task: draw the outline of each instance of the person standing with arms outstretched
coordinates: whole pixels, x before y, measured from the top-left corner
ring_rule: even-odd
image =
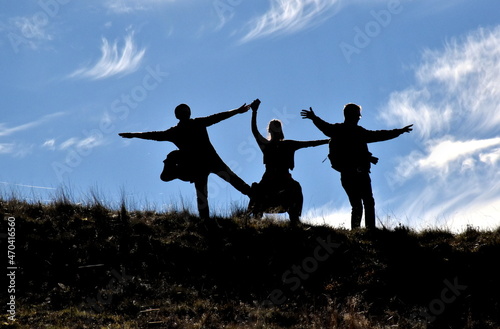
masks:
[[[234,173],[223,161],[217,153],[211,142],[207,131],[207,127],[229,118],[237,114],[244,113],[250,109],[250,105],[245,104],[236,109],[211,115],[206,117],[191,118],[191,110],[189,106],[185,104],[180,104],[174,109],[175,116],[179,121],[177,125],[164,131],[159,131],[136,133],[120,133],[119,135],[124,138],[138,138],[159,141],[168,141],[173,143],[178,147],[179,151],[175,151],[171,153],[178,152],[178,163],[172,167],[183,167],[177,170],[184,172],[183,176],[188,178],[175,177],[167,179],[163,178],[164,174],[162,172],[162,180],[167,181],[175,178],[179,178],[194,183],[196,190],[198,211],[201,218],[209,218],[208,191],[207,187],[209,174],[214,173],[226,181],[243,194],[248,196],[250,193],[250,186]]]
[[[386,141],[397,137],[403,133],[412,131],[412,124],[400,129],[374,131],[366,129],[358,125],[361,115],[362,108],[356,104],[351,103],[344,106],[344,122],[332,124],[326,122],[317,116],[312,109],[301,111],[301,117],[312,120],[316,127],[331,139],[329,145],[329,158],[333,169],[339,171],[341,175],[341,183],[349,199],[352,208],[351,217],[351,229],[360,228],[364,205],[365,215],[365,228],[375,228],[375,203],[372,191],[370,175],[371,163],[376,164],[379,160],[369,152],[367,143]]]

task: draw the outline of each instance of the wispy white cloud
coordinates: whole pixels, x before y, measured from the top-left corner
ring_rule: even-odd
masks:
[[[46,148],[50,150],[55,150],[55,139],[50,139],[48,140],[47,140],[42,144],[42,148]]]
[[[58,112],[46,115],[36,120],[26,123],[11,127],[4,123],[0,123],[0,137],[4,137],[9,136],[16,133],[28,131],[38,126],[51,121],[65,114],[64,112]],[[32,153],[35,145],[14,141],[16,142],[11,141],[9,142],[0,143],[0,154],[8,155],[15,157],[24,157]]]
[[[80,140],[76,145],[77,148],[81,150],[89,150],[104,144],[104,139],[105,138],[94,135],[87,137]]]
[[[59,145],[59,149],[61,150],[65,150],[77,144],[78,140],[76,137],[73,137],[66,140]]]
[[[301,221],[308,223],[312,225],[327,225],[332,227],[341,228],[350,228],[350,222],[351,212],[350,208],[345,205],[341,208],[335,208],[333,204],[334,203],[330,202],[320,207],[310,209],[305,213],[301,217]]]
[[[41,186],[33,185],[22,184],[16,183],[4,182],[0,182],[0,184],[7,185],[22,187],[24,187],[36,189],[52,190],[56,190],[56,188],[50,187]]]
[[[498,133],[497,127],[500,123],[500,112],[498,108],[500,101],[500,26],[493,29],[480,29],[461,39],[456,39],[449,42],[443,50],[428,50],[424,53],[423,62],[416,70],[416,84],[402,91],[394,92],[390,97],[387,110],[382,113],[381,118],[390,123],[414,122],[417,132],[424,140],[436,135],[447,135],[452,129],[454,134],[473,137],[479,134],[491,134]]]
[[[125,42],[122,49],[118,49],[118,42],[116,41],[111,45],[106,38],[102,38],[101,57],[95,65],[88,67],[81,68],[70,74],[70,77],[83,77],[93,79],[102,79],[118,75],[123,75],[131,73],[138,69],[145,54],[146,50],[144,49],[138,49],[133,40],[133,32],[125,37]]]
[[[401,211],[410,216],[420,217],[427,224],[440,218],[454,225],[467,223],[478,224],[478,216],[490,224],[492,215],[496,209],[496,225],[500,225],[498,210],[500,201],[500,27],[488,29],[481,28],[460,39],[454,39],[441,50],[428,50],[424,52],[421,63],[415,70],[415,84],[403,90],[392,93],[380,116],[386,123],[399,125],[413,123],[420,148],[401,158],[392,176],[392,182],[400,186],[411,184],[413,190],[404,198],[399,199]]]
[[[498,174],[495,181],[491,181],[493,176],[480,173],[473,171],[461,174],[459,178],[436,179],[430,180],[428,184],[422,184],[421,188],[417,188],[405,195],[405,201],[401,203],[398,213],[412,219],[411,225],[418,229],[422,229],[438,227],[445,228],[455,231],[462,231],[469,225],[486,229],[497,228],[500,224],[498,216],[500,209],[500,186]]]
[[[0,154],[8,154],[13,152],[15,147],[15,144],[13,143],[0,143]]]
[[[62,112],[56,112],[58,113],[54,113],[47,115],[46,115],[34,121],[33,121],[16,126],[12,127],[6,127],[8,126],[4,123],[0,123],[0,137],[5,136],[7,136],[18,132],[27,130],[40,125],[53,119],[61,116],[65,114]]]
[[[479,156],[480,161],[494,166],[498,164],[500,161],[500,148],[496,148],[488,152],[482,153]]]
[[[322,22],[337,12],[339,8],[340,0],[271,0],[271,9],[263,15],[254,19],[249,23],[250,31],[242,38],[242,42],[245,42],[262,37],[279,34],[292,33],[313,26]]]
[[[119,14],[130,13],[137,11],[146,10],[152,8],[156,5],[178,1],[179,0],[107,0],[102,4],[112,12]]]
[[[34,146],[35,145],[15,142],[11,142],[13,143],[0,143],[0,155],[4,154],[5,155],[14,156],[12,157],[22,158],[32,153]]]
[[[72,137],[64,141],[60,145],[56,145],[55,140],[51,145],[59,150],[65,151],[71,149],[75,149],[79,151],[83,151],[85,153],[92,149],[96,147],[104,144],[104,138],[99,135],[93,135],[83,138]]]
[[[468,170],[478,169],[479,165],[495,166],[499,157],[500,137],[496,138],[460,141],[456,141],[453,137],[448,136],[440,140],[433,139],[428,141],[426,146],[424,152],[418,151],[411,152],[408,156],[401,160],[399,164],[396,168],[395,177],[400,181],[404,181],[420,173],[425,173],[426,175],[439,176],[455,173],[456,174]]]

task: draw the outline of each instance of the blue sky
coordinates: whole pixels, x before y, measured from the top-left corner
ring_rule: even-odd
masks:
[[[258,122],[263,135],[269,119],[282,119],[286,138],[298,140],[322,139],[323,135],[299,114],[301,109],[312,107],[319,116],[330,122],[342,122],[342,106],[352,101],[364,107],[361,125],[368,129],[392,129],[414,123],[414,131],[391,141],[369,145],[371,152],[381,160],[371,171],[379,223],[390,226],[400,223],[416,228],[443,227],[459,230],[470,224],[482,228],[497,227],[500,222],[500,3],[493,0],[455,1],[240,0],[109,0],[97,1],[39,0],[0,2],[0,96],[0,189],[5,195],[14,192],[29,199],[49,200],[62,186],[69,190],[75,200],[88,200],[92,190],[111,204],[125,194],[131,205],[165,210],[183,205],[194,208],[194,186],[180,181],[165,183],[158,179],[165,155],[176,148],[171,143],[119,138],[118,132],[163,130],[177,124],[172,111],[180,102],[189,104],[195,117],[235,108],[256,98],[261,98]],[[325,160],[328,146],[298,150],[293,177],[302,184],[304,196],[303,221],[349,227],[349,205],[338,176]],[[259,181],[264,170],[261,154],[250,131],[249,111],[208,128],[212,142],[225,162],[248,183]],[[211,211],[224,214],[249,200],[213,174],[208,182]]]

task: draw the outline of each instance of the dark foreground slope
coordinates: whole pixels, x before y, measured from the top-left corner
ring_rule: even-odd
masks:
[[[393,230],[353,231],[311,226],[292,228],[286,223],[270,221],[245,221],[237,218],[216,218],[205,221],[183,212],[168,213],[111,211],[98,204],[83,206],[61,201],[46,205],[0,200],[1,243],[6,262],[8,218],[15,218],[15,260],[18,267],[15,279],[15,323],[8,319],[8,295],[2,293],[0,326],[14,328],[500,328],[500,272],[498,265],[500,254],[500,231],[482,232],[471,229],[457,236],[443,231],[416,232],[403,228]],[[6,280],[1,291],[6,291],[10,283]]]

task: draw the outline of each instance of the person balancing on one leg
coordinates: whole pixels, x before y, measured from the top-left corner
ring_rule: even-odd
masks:
[[[371,184],[370,173],[371,163],[375,164],[378,162],[378,158],[372,156],[367,147],[367,143],[383,141],[395,138],[403,133],[412,131],[412,125],[405,126],[404,128],[389,130],[378,130],[376,131],[368,130],[358,125],[361,115],[361,106],[351,103],[344,106],[344,122],[334,124],[328,123],[316,116],[312,109],[301,111],[301,116],[305,119],[311,119],[318,129],[331,139],[329,143],[329,158],[331,162],[332,168],[340,172],[341,176],[341,183],[349,199],[352,208],[351,217],[351,229],[360,227],[363,210],[363,205],[365,212],[365,224],[367,228],[375,228],[375,202],[373,196]]]
[[[165,169],[161,176],[161,180],[168,181],[177,178],[196,184],[197,204],[200,217],[205,219],[209,217],[208,194],[207,184],[209,174],[214,173],[229,183],[244,195],[250,195],[251,188],[226,165],[217,153],[208,136],[207,127],[240,113],[245,113],[250,109],[250,105],[245,104],[236,109],[211,115],[206,117],[191,118],[191,111],[188,105],[180,104],[175,109],[175,116],[179,121],[177,125],[164,131],[160,131],[132,133],[119,133],[122,138],[138,138],[159,141],[169,141],[175,144],[179,150],[171,152],[165,161]],[[173,172],[165,172],[171,170]]]

